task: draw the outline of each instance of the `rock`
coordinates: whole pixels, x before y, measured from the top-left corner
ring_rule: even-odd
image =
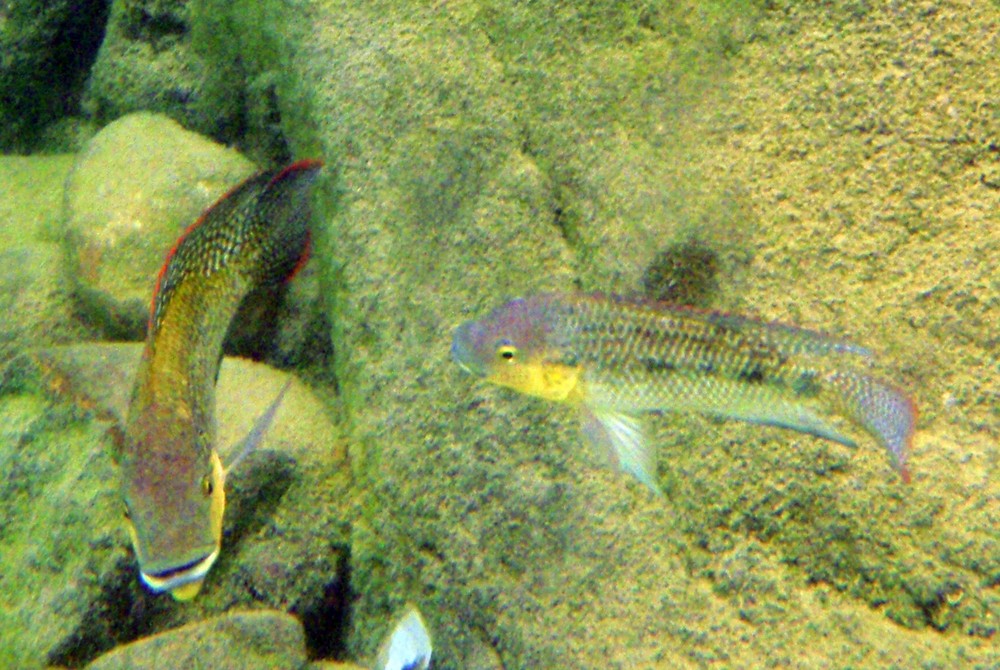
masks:
[[[0,667],[30,668],[67,659],[62,649],[75,643],[82,629],[99,648],[115,638],[114,624],[104,618],[114,612],[121,592],[128,590],[122,578],[131,563],[121,522],[121,503],[114,484],[115,476],[105,426],[81,420],[81,410],[73,405],[49,400],[52,391],[58,391],[58,380],[49,381],[27,361],[16,361],[4,369],[0,392],[0,415],[4,433],[0,443],[0,465],[5,473],[0,491],[0,533],[4,540],[0,571]]]
[[[88,329],[76,319],[71,282],[65,270],[64,254],[57,232],[63,197],[63,185],[74,159],[71,155],[26,157],[0,156],[0,243],[0,308],[4,317],[0,322],[0,363],[27,347],[51,345],[88,337]]]
[[[88,670],[137,670],[161,668],[211,668],[219,670],[296,670],[306,666],[305,637],[301,623],[294,617],[279,611],[262,610],[258,611],[235,611],[159,633],[116,648],[87,665]]]
[[[109,6],[103,1],[76,2],[57,0],[49,2],[27,2],[5,3],[0,9],[0,152],[26,152],[34,147],[45,125],[66,114],[76,114],[85,82],[101,41]]]
[[[186,130],[165,116],[138,112],[111,123],[91,139],[79,157],[66,185],[66,230],[71,270],[85,315],[90,321],[106,325],[111,337],[141,339],[156,278],[166,256],[184,230],[195,221],[201,212],[234,186],[256,171],[252,164],[236,152]]]
[[[912,467],[930,467],[909,489],[901,486],[873,444],[853,451],[807,436],[674,414],[653,422],[667,500],[658,502],[609,471],[581,447],[575,412],[478,385],[447,360],[452,326],[514,297],[550,288],[637,292],[643,272],[661,253],[689,243],[718,259],[713,304],[859,337],[862,344],[888,346],[886,371],[932,409],[963,366],[944,361],[934,370],[904,352],[916,345],[935,358],[955,346],[946,333],[964,333],[962,351],[979,371],[993,368],[986,314],[996,299],[983,258],[995,256],[988,220],[995,194],[943,147],[967,135],[962,119],[976,119],[976,137],[966,148],[978,167],[995,161],[981,81],[997,75],[980,64],[950,117],[946,103],[928,126],[911,126],[948,89],[959,63],[986,63],[982,29],[993,17],[984,7],[973,20],[956,11],[940,19],[960,57],[946,61],[904,46],[932,34],[917,10],[870,9],[859,32],[845,30],[849,6],[765,11],[754,18],[741,10],[664,5],[626,17],[596,4],[503,7],[316,5],[300,25],[288,14],[272,28],[297,47],[271,62],[284,100],[309,100],[312,123],[285,122],[294,145],[316,146],[340,162],[335,192],[328,191],[320,219],[329,223],[316,253],[327,269],[339,385],[349,423],[364,504],[352,535],[352,581],[365,585],[354,604],[349,650],[366,658],[394,601],[411,600],[430,616],[444,667],[465,667],[483,630],[501,651],[505,667],[572,667],[787,663],[802,649],[812,649],[821,664],[889,657],[904,664],[990,662],[997,621],[995,525],[995,449],[988,444],[997,422],[985,413],[997,384],[980,379],[966,387],[980,426],[956,417],[971,464],[934,469],[928,445],[944,445],[949,426],[922,424]],[[930,258],[955,277],[939,289],[954,302],[937,319],[938,335],[912,329],[921,308],[911,287]],[[890,25],[895,45],[921,64],[890,78],[882,44]],[[814,37],[813,19],[855,51],[849,59]],[[880,82],[891,83],[907,106],[895,116],[888,114]],[[730,104],[725,76],[731,66],[741,73],[739,104]],[[935,177],[932,198],[923,189],[942,165],[962,186]],[[955,257],[930,241],[943,234],[963,251]],[[786,50],[786,25],[795,25],[797,50]],[[914,137],[953,138],[940,145],[913,141]],[[906,132],[882,136],[890,119]],[[966,215],[976,236],[960,240]],[[951,227],[935,226],[928,213],[935,210]],[[807,54],[809,69],[787,68]],[[866,193],[876,176],[884,188]]]
[[[256,57],[247,58],[240,47],[251,39],[262,54],[276,55],[284,45],[274,42],[284,23],[279,17],[286,8],[266,3],[248,3],[241,6],[239,25],[231,21],[229,3],[196,3],[185,0],[114,0],[99,53],[90,74],[82,106],[87,115],[103,124],[139,110],[166,114],[189,129],[238,146],[261,164],[282,163],[289,161],[289,147],[280,125],[282,114],[302,114],[288,106],[282,96],[276,95],[276,73],[258,71]],[[250,23],[252,31],[232,40],[233,29]]]
[[[83,106],[88,115],[106,123],[140,110],[166,114],[192,128],[205,133],[210,132],[215,125],[193,113],[191,106],[200,98],[207,66],[190,47],[189,37],[191,3],[181,0],[118,0],[111,3],[111,13],[105,27],[105,35],[87,83]],[[200,119],[202,123],[192,123]]]

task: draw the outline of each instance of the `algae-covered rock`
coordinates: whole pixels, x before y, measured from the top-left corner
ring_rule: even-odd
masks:
[[[197,104],[206,74],[206,63],[191,50],[189,40],[191,3],[186,0],[117,0],[110,3],[110,14],[105,29],[105,34],[87,84],[82,106],[89,115],[104,123],[140,110],[166,114],[192,129],[207,133],[215,129],[216,120],[204,117],[193,109]]]
[[[88,670],[136,670],[162,668],[211,668],[221,670],[296,670],[305,666],[306,660],[304,632],[300,621],[284,612],[262,610],[228,612],[212,619],[196,622],[157,634],[117,648],[87,665]]]
[[[49,400],[51,391],[59,391],[24,360],[5,367],[0,393],[0,411],[3,434],[0,444],[0,461],[4,474],[0,497],[0,533],[4,546],[0,577],[0,666],[24,668],[40,667],[47,661],[56,661],[64,645],[71,644],[83,629],[99,644],[116,634],[106,617],[117,611],[117,599],[126,588],[124,574],[130,562],[120,521],[120,499],[112,483],[115,476],[105,426],[82,420],[82,412],[73,405]]]
[[[254,172],[254,165],[235,151],[182,128],[166,116],[138,112],[114,121],[93,137],[81,153],[66,185],[66,239],[71,271],[83,309],[89,320],[104,324],[117,337],[140,338],[156,278],[165,257],[183,231],[196,220],[201,212],[234,186]]]
[[[73,156],[56,155],[26,157],[0,156],[0,286],[0,309],[4,316],[0,321],[0,363],[27,347],[73,341],[88,335],[88,330],[76,318],[71,284],[66,276],[63,249],[59,241],[58,224],[62,206],[64,182],[74,160]]]
[[[295,44],[283,32],[290,26],[285,13],[295,12],[301,20],[305,5],[265,2],[246,2],[235,5],[230,2],[175,0],[114,0],[102,45],[89,77],[83,103],[84,110],[102,124],[133,112],[150,111],[168,115],[189,129],[239,147],[261,163],[287,162],[290,157],[288,141],[282,130],[282,116],[287,112],[294,114],[294,103],[281,90],[280,78],[295,76],[293,72],[283,71],[279,62]]]
[[[891,25],[900,45],[919,27],[915,8],[898,24],[890,9],[776,7],[750,23],[716,5],[659,10],[596,2],[572,5],[311,6],[311,27],[290,59],[320,127],[288,125],[291,136],[340,158],[340,189],[319,255],[328,263],[338,369],[367,503],[352,540],[355,654],[363,658],[386,614],[402,599],[418,601],[436,635],[443,667],[461,667],[482,634],[494,640],[506,667],[671,666],[793,664],[807,652],[817,665],[990,663],[997,619],[995,545],[995,418],[983,421],[980,436],[965,422],[961,451],[971,460],[930,457],[931,444],[957,456],[943,426],[922,423],[913,461],[916,482],[904,488],[872,443],[853,451],[815,438],[689,417],[653,421],[667,501],[653,501],[637,486],[612,475],[581,448],[575,413],[472,383],[447,358],[453,325],[511,297],[547,288],[634,291],[661,252],[688,246],[710,249],[720,261],[713,304],[845,335],[886,352],[885,373],[934,408],[948,379],[899,353],[905,336],[927,338],[926,349],[949,350],[948,329],[961,330],[974,342],[962,350],[982,370],[988,368],[981,311],[996,292],[977,269],[954,282],[975,294],[971,324],[941,324],[941,335],[910,331],[920,301],[911,288],[924,255],[948,255],[922,236],[900,193],[923,188],[905,158],[935,171],[926,146],[899,137],[893,164],[882,164],[878,132],[851,132],[856,115],[886,103],[873,82],[888,52],[863,40]],[[939,69],[911,68],[928,101],[946,83]],[[937,28],[954,37],[972,29],[976,21],[949,12]],[[828,40],[838,35],[851,47],[872,49],[866,60],[829,51]],[[991,248],[980,216],[964,249]],[[965,200],[983,213],[989,193],[969,182]],[[858,61],[868,65],[850,91],[827,73],[853,74]],[[813,59],[809,68],[788,68],[800,55],[784,46],[791,37]],[[872,198],[864,188],[876,176],[891,186]],[[829,27],[822,42],[809,42],[813,20]],[[958,41],[968,59],[980,57],[978,43]],[[877,202],[883,218],[863,218]]]
[[[64,115],[76,112],[87,76],[101,41],[109,4],[103,0],[89,0],[81,2],[43,0],[5,3],[0,9],[0,152],[27,151],[32,148],[45,125]]]

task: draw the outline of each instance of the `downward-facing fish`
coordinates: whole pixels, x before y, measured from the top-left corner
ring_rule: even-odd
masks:
[[[307,256],[309,242],[307,194],[323,163],[306,159],[280,170],[251,177],[212,206],[188,229],[168,255],[154,291],[146,343],[130,402],[123,447],[119,457],[126,516],[142,579],[154,591],[170,591],[178,600],[194,597],[219,553],[225,500],[225,471],[215,445],[215,386],[222,355],[222,347],[231,319],[248,293],[284,282]],[[258,421],[233,463],[256,445],[280,404],[284,389]]]

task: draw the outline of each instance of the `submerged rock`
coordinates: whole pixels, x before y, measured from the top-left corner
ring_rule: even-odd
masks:
[[[116,648],[86,666],[88,670],[150,670],[162,668],[211,668],[215,670],[296,670],[306,665],[305,636],[301,623],[294,617],[279,611],[228,612],[213,618],[159,633]]]
[[[34,149],[44,125],[66,114],[76,113],[85,82],[103,36],[110,3],[97,1],[73,2],[66,0],[55,0],[48,2],[22,2],[4,3],[0,8],[0,152],[24,152]]]
[[[88,337],[89,330],[75,318],[75,305],[72,296],[72,282],[65,271],[64,253],[58,233],[63,201],[63,185],[74,161],[73,155],[49,156],[0,156],[0,315],[0,363],[27,347],[53,345]]]
[[[141,338],[156,278],[166,255],[183,231],[194,222],[203,210],[257,169],[237,152],[187,130],[166,116],[144,112],[127,115],[109,124],[87,143],[66,183],[66,237],[70,267],[84,313],[92,321],[106,325],[111,337],[136,339]]]

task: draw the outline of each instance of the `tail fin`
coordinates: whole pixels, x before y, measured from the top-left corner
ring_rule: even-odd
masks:
[[[907,464],[917,417],[917,410],[911,399],[900,391],[874,377],[851,371],[837,371],[829,374],[828,381],[838,392],[846,414],[873,435],[889,452],[904,483],[909,483],[910,476]]]

